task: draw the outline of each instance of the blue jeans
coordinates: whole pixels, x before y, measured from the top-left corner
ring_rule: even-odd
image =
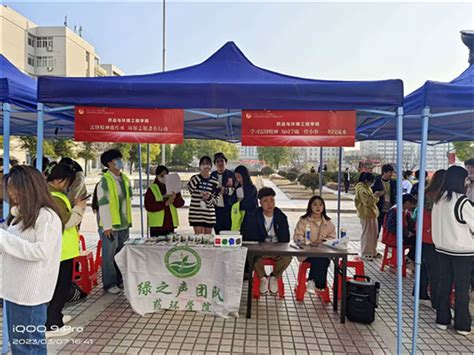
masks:
[[[6,309],[8,321],[9,343],[10,341],[11,351],[13,355],[17,354],[22,355],[26,354],[31,355],[40,355],[47,354],[47,348],[45,336],[46,327],[45,326],[47,315],[47,303],[35,306],[24,306],[16,304],[12,302],[6,301]]]
[[[118,231],[113,231],[113,240],[108,238],[105,236],[102,228],[100,228],[99,233],[102,243],[102,276],[103,288],[106,290],[115,286],[121,286],[123,283],[122,275],[115,262],[114,257],[123,247],[124,243],[129,239],[129,229]]]

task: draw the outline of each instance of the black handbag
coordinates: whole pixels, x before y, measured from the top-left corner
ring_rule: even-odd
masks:
[[[357,322],[367,324],[369,324],[373,322],[375,318],[375,310],[378,306],[380,283],[378,282],[371,282],[369,277],[361,275],[355,275],[353,280],[347,281],[347,290],[346,315],[349,320],[353,322]],[[358,279],[363,279],[363,281],[357,280]]]

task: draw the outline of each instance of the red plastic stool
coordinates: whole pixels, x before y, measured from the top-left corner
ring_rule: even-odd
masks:
[[[80,238],[81,248],[82,249],[81,254],[77,257],[73,259],[73,272],[72,279],[85,293],[89,294],[94,286],[98,284],[97,279],[97,272],[96,272],[94,260],[92,252],[85,250],[85,241],[83,236],[81,234]]]
[[[102,259],[102,241],[103,240],[99,239],[97,246],[95,258],[95,269],[97,273],[100,267],[101,267]]]
[[[365,276],[365,269],[363,260],[362,260],[358,257],[357,257],[352,260],[347,261],[347,268],[354,268],[355,270],[354,275],[358,275]],[[338,290],[338,299],[340,300],[342,297],[342,277],[339,277]],[[354,278],[349,276],[348,276],[347,278],[346,276],[346,282]],[[339,268],[342,269],[342,261],[340,261],[339,264]]]
[[[295,295],[297,301],[304,301],[304,296],[307,289],[306,284],[307,278],[306,273],[307,275],[307,271],[311,266],[311,262],[300,262],[299,267],[297,279],[297,284],[295,288]],[[321,291],[315,291],[321,297],[324,302],[329,303],[330,299],[329,289],[326,284],[325,290]]]
[[[253,270],[253,279],[252,290],[253,298],[255,299],[259,299],[260,297],[260,293],[259,288],[260,284],[260,280],[257,274]],[[283,279],[281,276],[278,280],[278,294],[280,298],[284,298],[285,297],[285,293]],[[275,265],[275,261],[271,259],[263,258],[263,262],[265,266],[270,266],[274,267]]]
[[[385,266],[387,266],[392,267],[396,269],[397,267],[397,248],[392,246],[386,245],[385,244],[385,249],[381,267],[380,271],[384,271]],[[405,250],[409,250],[410,246],[403,246],[403,257],[402,276],[406,278],[406,269],[407,271],[405,256]],[[390,257],[388,257],[389,250],[391,253]]]

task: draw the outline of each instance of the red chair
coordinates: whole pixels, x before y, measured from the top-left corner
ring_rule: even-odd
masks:
[[[260,290],[259,292],[260,280],[258,276],[257,276],[255,272],[253,272],[253,279],[252,290],[253,298],[255,299],[259,299],[260,297]],[[283,279],[281,276],[278,280],[278,294],[280,298],[284,298],[285,297],[285,293]],[[265,266],[270,266],[274,267],[275,265],[275,261],[271,259],[263,258],[263,262]]]
[[[297,301],[304,301],[304,297],[307,289],[306,287],[307,275],[307,270],[309,270],[311,266],[311,262],[299,262],[299,269],[297,279],[297,284],[295,288],[295,295]],[[317,295],[321,297],[324,302],[329,303],[330,299],[329,289],[326,284],[325,290],[321,291],[316,291]]]
[[[363,260],[362,260],[358,257],[357,257],[352,260],[347,261],[347,268],[354,268],[355,270],[354,275],[366,276],[365,275],[365,269]],[[338,299],[340,300],[342,297],[342,277],[339,277],[338,290]],[[339,268],[342,269],[342,261],[340,261],[339,264]],[[353,277],[346,277],[346,281],[353,279]]]
[[[81,248],[81,254],[77,257],[73,259],[73,271],[72,280],[80,287],[82,291],[88,294],[91,292],[93,286],[98,285],[97,278],[97,272],[96,272],[94,260],[92,252],[85,250],[85,241],[83,236],[81,234],[80,238]]]
[[[397,248],[386,244],[383,258],[381,267],[380,271],[384,271],[385,266],[387,266],[391,267],[395,269],[397,268]],[[406,269],[407,271],[405,256],[405,251],[410,249],[410,247],[408,246],[403,246],[403,257],[402,276],[406,278]],[[390,257],[388,256],[389,252],[390,250]]]
[[[100,267],[101,267],[102,259],[102,241],[100,238],[97,245],[95,260],[95,269],[97,273]]]

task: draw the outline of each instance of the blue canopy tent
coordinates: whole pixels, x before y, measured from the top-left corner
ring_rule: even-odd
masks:
[[[474,31],[461,31],[463,41],[470,49],[469,67],[453,80],[447,83],[433,81],[429,81],[406,97],[404,103],[403,139],[421,143],[420,150],[420,176],[424,176],[426,169],[426,149],[429,141],[437,144],[455,141],[474,141]],[[390,117],[375,119],[366,119],[358,134],[366,139],[379,140],[391,140],[396,139],[395,132],[396,126]],[[420,284],[421,253],[423,214],[419,213],[417,217],[416,253],[415,262],[416,266],[415,279],[415,294],[419,294]],[[412,354],[416,353],[416,347],[418,327],[419,298],[415,298],[413,328]],[[422,211],[424,204],[424,193],[419,193],[425,190],[425,180],[421,179],[419,183],[419,192],[418,209]],[[400,249],[402,240],[398,239],[400,245],[396,248]]]
[[[233,42],[228,42],[203,63],[180,69],[156,74],[97,78],[76,78],[40,77],[38,85],[38,101],[58,110],[70,111],[77,105],[148,108],[185,108],[184,138],[219,139],[234,142],[241,140],[241,109],[301,110],[355,110],[357,114],[357,126],[359,130],[381,117],[388,117],[397,122],[398,138],[401,143],[403,88],[402,80],[364,81],[337,81],[305,79],[273,72],[253,65]],[[399,294],[398,345],[401,350],[401,271],[399,277]],[[399,148],[398,165],[401,179],[402,156]],[[42,123],[44,111],[38,110],[38,124]],[[401,213],[398,221],[401,226]],[[357,135],[358,140],[365,137]],[[401,197],[401,185],[398,192]]]

